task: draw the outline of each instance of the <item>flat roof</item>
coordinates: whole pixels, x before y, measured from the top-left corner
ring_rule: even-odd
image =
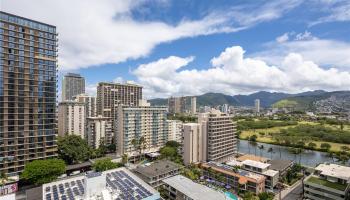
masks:
[[[237,160],[242,162],[246,160],[250,160],[257,161],[265,163],[269,160],[268,159],[264,157],[261,157],[249,154],[245,154],[245,155],[238,157]]]
[[[181,175],[177,175],[163,180],[163,182],[172,187],[194,200],[225,200],[225,194],[212,189],[203,185],[196,183],[189,179]]]
[[[49,200],[56,199],[65,199],[69,200],[76,199],[84,199],[87,191],[87,184],[84,183],[89,180],[87,179],[98,177],[105,178],[106,184],[102,190],[100,191],[102,195],[107,193],[109,194],[108,198],[103,199],[110,200],[119,199],[124,199],[132,197],[135,199],[159,199],[159,193],[154,189],[128,170],[123,167],[102,172],[92,173],[87,175],[83,175],[65,179],[49,183],[42,185],[42,197],[37,199]],[[96,200],[100,199],[99,194],[91,196],[87,198],[91,200]]]
[[[322,172],[321,173],[321,174],[327,176],[339,178],[347,181],[350,182],[350,167],[342,166],[343,165],[331,164],[320,164],[314,169]]]
[[[257,161],[251,160],[244,160],[242,163],[242,164],[251,166],[262,169],[268,168],[270,165],[270,164],[265,163]]]
[[[283,160],[277,159],[275,160],[271,160],[268,162],[270,165],[270,169],[272,169],[278,171],[284,171],[292,165],[293,165],[293,161],[289,160]]]
[[[262,173],[263,174],[267,176],[273,177],[274,176],[278,174],[279,172],[275,170],[269,169],[271,170],[268,170]]]
[[[244,180],[244,182],[248,181],[248,180],[252,182],[259,183],[265,181],[266,178],[262,175],[245,170],[237,169],[234,171],[233,172],[233,168],[229,166],[217,163],[211,162],[207,163],[202,163],[202,167],[214,169],[212,170],[216,171],[232,176],[238,177],[243,180]]]
[[[144,176],[149,177],[153,177],[170,172],[171,171],[177,170],[181,168],[181,166],[175,163],[168,160],[158,160],[160,161],[155,161],[147,165],[138,166],[135,170],[137,172]]]

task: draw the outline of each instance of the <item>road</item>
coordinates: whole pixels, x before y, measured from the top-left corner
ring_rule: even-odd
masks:
[[[300,181],[289,193],[285,194],[285,196],[281,199],[286,200],[297,200],[302,199],[302,194],[303,190],[302,189],[302,185]]]

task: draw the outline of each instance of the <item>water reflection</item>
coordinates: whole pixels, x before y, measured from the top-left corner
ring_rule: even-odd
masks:
[[[305,150],[301,155],[296,155],[289,152],[288,147],[281,146],[262,143],[257,143],[259,144],[255,147],[251,145],[248,145],[248,141],[244,140],[239,140],[238,145],[238,150],[240,153],[251,154],[256,154],[257,156],[261,156],[274,159],[286,159],[295,161],[297,164],[300,161],[301,164],[307,166],[314,167],[318,165],[320,163],[329,162],[333,162],[332,158],[327,155],[329,154],[322,152],[309,150]],[[268,151],[271,146],[272,150],[272,153],[268,152]],[[258,148],[263,144],[263,148]]]

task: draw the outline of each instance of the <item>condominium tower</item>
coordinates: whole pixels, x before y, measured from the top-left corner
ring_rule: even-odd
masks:
[[[180,113],[185,113],[186,111],[186,97],[170,97],[168,100],[168,109],[169,113],[173,114]]]
[[[9,173],[16,173],[23,170],[25,164],[37,159],[45,159],[57,156],[57,150],[55,134],[56,122],[55,123],[56,89],[57,36],[55,26],[50,25],[4,12],[0,12],[0,172]]]
[[[206,137],[206,157],[207,161],[223,162],[228,160],[234,156],[237,150],[236,131],[236,126],[229,115],[221,112],[217,110],[213,110],[208,113],[201,113],[198,118],[198,122],[201,124],[204,124],[202,129],[204,137]]]
[[[86,118],[87,130],[86,128],[87,134],[87,139],[90,146],[96,149],[100,147],[101,144],[108,145],[112,144],[112,139],[113,135],[112,130],[112,122],[111,118],[99,116],[95,117],[90,117]]]
[[[58,109],[58,134],[59,136],[70,135],[77,135],[84,139],[87,137],[85,133],[85,119],[86,121],[85,112],[85,104],[80,102],[72,101],[64,101],[59,104]]]
[[[62,82],[62,101],[72,100],[74,99],[73,97],[77,95],[85,93],[85,78],[78,74],[73,73],[69,73],[65,75]]]
[[[89,94],[80,94],[73,97],[75,101],[80,102],[85,104],[85,117],[96,117],[97,115],[97,108],[96,97],[88,95]]]
[[[255,105],[255,111],[256,113],[260,113],[260,99],[255,99],[254,103]]]
[[[116,116],[117,138],[117,154],[122,155],[126,153],[130,156],[137,156],[139,153],[140,147],[139,145],[133,146],[135,145],[131,142],[135,139],[137,142],[142,136],[145,141],[142,145],[142,153],[154,152],[159,150],[160,147],[164,146],[168,139],[168,124],[166,114],[167,110],[166,107],[150,106],[141,106],[133,107],[123,106],[119,106],[117,112]]]

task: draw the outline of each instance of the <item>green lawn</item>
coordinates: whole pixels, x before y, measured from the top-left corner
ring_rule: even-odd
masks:
[[[334,183],[327,180],[321,179],[313,176],[311,177],[306,181],[308,182],[320,185],[331,188],[338,190],[343,191],[345,190],[347,186],[346,184]]]
[[[253,135],[257,135],[257,140],[258,142],[267,143],[274,143],[276,142],[272,136],[274,134],[278,134],[281,129],[292,128],[290,127],[295,127],[295,124],[290,126],[276,127],[264,129],[248,130],[243,131],[240,135],[240,139],[245,139]],[[336,143],[330,142],[325,142],[331,144],[331,148],[330,150],[335,152],[340,151],[341,151],[341,146],[347,146],[350,148],[349,144]],[[306,124],[315,125],[320,124],[315,122],[302,121],[297,124]],[[312,141],[317,145],[316,149],[320,149],[321,142],[322,143],[326,143],[323,141]],[[334,128],[334,129],[339,128],[339,126],[331,125],[326,125],[326,126]],[[345,130],[350,129],[350,126],[346,125],[345,124],[344,129]],[[264,135],[259,134],[264,132]],[[309,143],[306,143],[306,147],[307,145]]]

